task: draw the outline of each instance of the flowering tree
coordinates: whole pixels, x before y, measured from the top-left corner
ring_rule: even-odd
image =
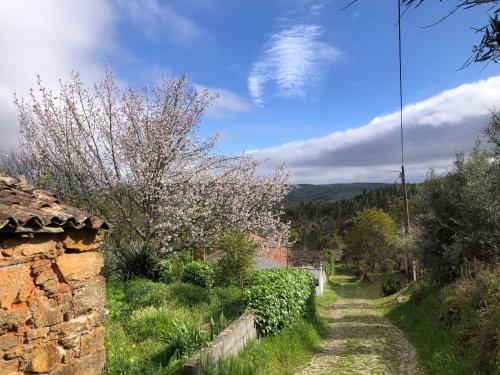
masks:
[[[204,247],[222,230],[234,229],[259,233],[275,243],[286,243],[288,239],[288,224],[281,222],[282,210],[278,204],[288,191],[290,177],[281,166],[273,174],[262,177],[257,174],[259,162],[248,156],[224,156],[216,152],[217,135],[204,140],[197,135],[200,119],[214,98],[207,90],[199,91],[192,88],[186,75],[176,78],[163,78],[153,87],[147,87],[141,92],[121,89],[109,69],[105,69],[104,79],[89,89],[83,83],[78,74],[73,73],[69,82],[60,82],[60,92],[55,94],[38,81],[38,92],[32,90],[29,97],[14,99],[19,112],[20,128],[20,150],[17,160],[30,179],[53,189],[67,198],[78,202],[109,220],[114,226],[114,238],[118,243],[125,238],[139,238],[145,241],[153,241],[165,252],[184,247]]]

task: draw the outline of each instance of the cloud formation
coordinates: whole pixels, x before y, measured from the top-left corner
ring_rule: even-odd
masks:
[[[341,55],[340,51],[330,44],[320,41],[324,33],[322,26],[314,24],[298,24],[286,28],[272,35],[266,45],[262,54],[253,65],[248,80],[248,89],[256,105],[263,105],[265,88],[269,85],[274,86],[277,95],[288,98],[295,97],[304,97],[307,89],[312,83],[320,78],[327,63],[335,60]]]
[[[238,94],[232,91],[226,89],[216,88],[208,88],[209,91],[213,93],[217,93],[218,97],[214,101],[207,111],[207,116],[218,117],[226,117],[232,113],[241,112],[247,112],[251,110],[252,104],[238,95]]]
[[[181,43],[189,43],[204,37],[214,38],[204,30],[196,23],[193,20],[183,16],[175,9],[170,4],[162,3],[156,0],[134,0],[132,1],[124,1],[118,3],[129,17],[134,25],[140,29],[142,33],[152,40],[156,40],[165,38],[172,42]]]
[[[366,125],[333,133],[323,137],[288,143],[280,146],[259,150],[249,151],[256,157],[267,160],[265,168],[284,163],[291,170],[294,183],[322,183],[363,181],[394,181],[398,175],[396,171],[400,170],[399,111],[389,114],[376,117]],[[469,149],[477,138],[481,136],[481,128],[489,121],[490,111],[500,106],[500,75],[470,84],[465,84],[420,102],[406,105],[404,109],[405,145],[406,171],[411,181],[422,179],[430,168],[442,171],[451,167],[452,160],[456,152]]]
[[[46,0],[42,1],[34,0],[3,0],[0,15],[0,50],[2,54],[0,61],[0,150],[8,151],[17,144],[17,118],[13,100],[13,91],[25,96],[28,88],[34,86],[37,74],[47,83],[57,84],[57,79],[67,75],[72,70],[78,70],[83,77],[93,79],[102,71],[101,57],[116,47],[113,40],[115,19],[110,3],[97,0],[79,0],[69,1]]]

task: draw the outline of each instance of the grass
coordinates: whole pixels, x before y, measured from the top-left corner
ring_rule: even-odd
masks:
[[[500,292],[499,270],[482,272],[474,278],[465,278],[446,286],[418,285],[406,290],[406,294],[411,296],[406,303],[392,306],[387,315],[394,322],[402,328],[419,353],[420,360],[429,374],[444,375],[477,374],[499,374],[500,358],[498,353],[500,329],[500,302],[498,297]]]
[[[216,364],[205,364],[201,369],[200,374],[208,375],[212,374],[225,375],[233,375],[237,374],[246,375],[266,375],[275,374],[292,375],[318,351],[321,338],[325,333],[325,322],[319,317],[322,310],[328,308],[335,302],[336,296],[332,289],[327,288],[323,296],[315,299],[315,308],[319,313],[311,312],[309,317],[303,319],[273,336],[262,337],[259,342],[251,342],[241,354],[225,359]]]
[[[236,288],[219,288],[207,289],[180,283],[171,284],[157,283],[145,280],[135,280],[125,283],[109,280],[107,287],[107,304],[109,315],[106,324],[106,374],[180,374],[182,364],[191,354],[206,344],[219,332],[233,320],[241,314],[244,309],[242,291]]]

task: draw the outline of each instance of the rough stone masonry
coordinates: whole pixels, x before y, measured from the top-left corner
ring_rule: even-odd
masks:
[[[18,180],[0,176],[0,374],[102,374],[105,362],[103,321],[105,317],[105,280],[100,274],[103,264],[103,256],[98,251],[102,243],[107,224],[80,211],[60,203],[54,195],[45,191],[36,189]]]

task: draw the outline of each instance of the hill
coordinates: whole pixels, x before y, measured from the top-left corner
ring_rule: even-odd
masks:
[[[365,191],[370,191],[378,188],[390,186],[392,184],[382,183],[347,183],[343,184],[340,183],[336,184],[321,184],[317,185],[311,184],[300,184],[295,186],[297,187],[287,195],[284,201],[285,204],[292,204],[313,201],[337,201],[343,199],[348,199],[363,193]]]

